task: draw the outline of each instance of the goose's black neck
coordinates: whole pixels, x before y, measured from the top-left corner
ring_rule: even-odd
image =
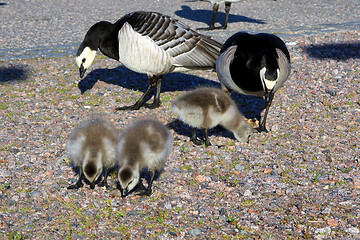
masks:
[[[114,24],[106,21],[102,21],[93,25],[88,31],[85,37],[81,47],[79,48],[78,53],[82,51],[85,47],[89,47],[91,50],[95,50],[99,49],[105,55],[116,60],[120,59],[119,58],[118,53],[118,44],[117,35]]]

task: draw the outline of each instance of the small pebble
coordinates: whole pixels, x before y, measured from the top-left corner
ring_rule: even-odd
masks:
[[[251,196],[252,194],[253,193],[249,190],[245,190],[244,195],[245,196]]]
[[[189,232],[189,234],[195,237],[200,236],[202,232],[201,231],[200,229],[191,229]]]
[[[353,234],[359,234],[360,232],[360,230],[359,229],[355,227],[353,227],[345,229],[345,233],[346,232]]]

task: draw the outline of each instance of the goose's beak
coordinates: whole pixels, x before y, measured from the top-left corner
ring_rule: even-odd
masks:
[[[270,102],[272,98],[272,91],[268,91],[267,88],[264,92],[264,98],[266,102]]]
[[[79,69],[80,74],[80,78],[83,78],[84,74],[85,74],[86,70],[83,66],[83,65],[82,63]]]

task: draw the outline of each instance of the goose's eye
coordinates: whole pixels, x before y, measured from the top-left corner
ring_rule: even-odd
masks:
[[[82,62],[83,64],[86,60],[84,57],[82,60]]]

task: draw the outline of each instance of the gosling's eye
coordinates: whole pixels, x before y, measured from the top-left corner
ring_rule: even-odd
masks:
[[[86,60],[84,57],[82,60],[82,62],[83,64]]]

